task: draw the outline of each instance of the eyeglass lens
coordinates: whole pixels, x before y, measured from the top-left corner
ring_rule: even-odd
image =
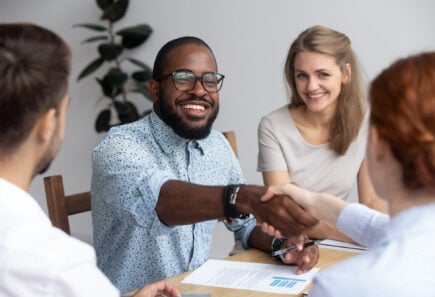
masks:
[[[211,72],[206,73],[198,78],[193,72],[187,71],[175,71],[172,75],[175,86],[178,90],[183,91],[188,91],[193,89],[195,85],[197,80],[200,80],[205,90],[212,92],[219,91],[222,85],[223,81],[223,76],[217,73]]]

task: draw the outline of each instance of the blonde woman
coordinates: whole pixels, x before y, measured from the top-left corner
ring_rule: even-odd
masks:
[[[346,200],[354,185],[357,181],[359,202],[377,210],[385,210],[385,205],[374,191],[368,174],[365,156],[367,133],[367,123],[365,97],[360,67],[348,37],[342,33],[322,26],[314,26],[302,32],[290,47],[285,66],[285,77],[291,91],[291,103],[263,117],[258,128],[259,151],[258,170],[262,172],[265,186],[293,182],[311,191],[326,192]],[[322,222],[309,233],[309,237],[338,239],[345,241],[351,241],[326,222]]]

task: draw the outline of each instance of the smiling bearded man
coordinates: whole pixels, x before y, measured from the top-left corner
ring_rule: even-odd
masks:
[[[272,199],[272,204],[259,202],[266,189],[261,186],[243,185],[245,181],[238,161],[223,134],[211,128],[219,109],[219,92],[225,75],[218,73],[217,64],[213,53],[205,42],[195,37],[182,37],[166,43],[157,55],[153,70],[153,79],[149,84],[149,90],[154,100],[153,111],[142,120],[111,129],[93,152],[92,209],[94,229],[94,243],[97,253],[98,265],[122,292],[130,291],[146,283],[173,276],[198,267],[207,260],[211,244],[213,231],[218,219],[227,218],[227,227],[234,232],[244,248],[253,247],[269,251],[273,238],[257,228],[255,218],[244,213],[252,213],[259,221],[271,220],[289,235],[299,235],[318,221],[289,199]],[[302,271],[310,268],[317,262],[318,250],[314,248],[305,250],[287,261],[297,264]],[[237,194],[237,198],[231,205],[230,198]],[[284,211],[280,214],[276,213],[277,208]]]

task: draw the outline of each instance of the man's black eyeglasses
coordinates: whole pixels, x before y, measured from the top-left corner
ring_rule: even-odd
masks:
[[[199,80],[206,91],[211,92],[218,92],[221,88],[223,83],[224,75],[217,73],[213,72],[209,72],[205,73],[201,76],[196,76],[192,71],[186,70],[178,70],[171,73],[164,75],[157,79],[157,81],[160,81],[167,77],[171,76],[173,82],[176,89],[180,91],[188,91],[192,90],[195,86],[196,82]]]

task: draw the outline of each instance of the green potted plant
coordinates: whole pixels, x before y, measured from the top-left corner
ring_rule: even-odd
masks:
[[[110,127],[135,121],[145,115],[147,111],[141,114],[133,102],[128,99],[127,95],[132,92],[141,93],[146,99],[151,100],[148,91],[148,82],[152,77],[152,69],[142,61],[126,56],[128,51],[136,48],[142,45],[152,33],[151,27],[147,24],[140,24],[120,29],[115,29],[117,22],[124,17],[129,5],[129,0],[95,0],[102,12],[101,19],[104,24],[86,23],[81,23],[73,26],[85,28],[98,33],[89,37],[82,42],[81,44],[98,43],[97,50],[98,56],[91,61],[80,73],[77,79],[80,80],[90,75],[100,68],[104,64],[108,66],[104,75],[95,78],[102,90],[102,97],[109,100],[107,107],[102,110],[98,115],[95,122],[95,128],[97,132],[107,131]],[[129,74],[125,69],[124,62],[129,62],[136,70]],[[117,120],[112,120],[112,111],[116,112]]]

